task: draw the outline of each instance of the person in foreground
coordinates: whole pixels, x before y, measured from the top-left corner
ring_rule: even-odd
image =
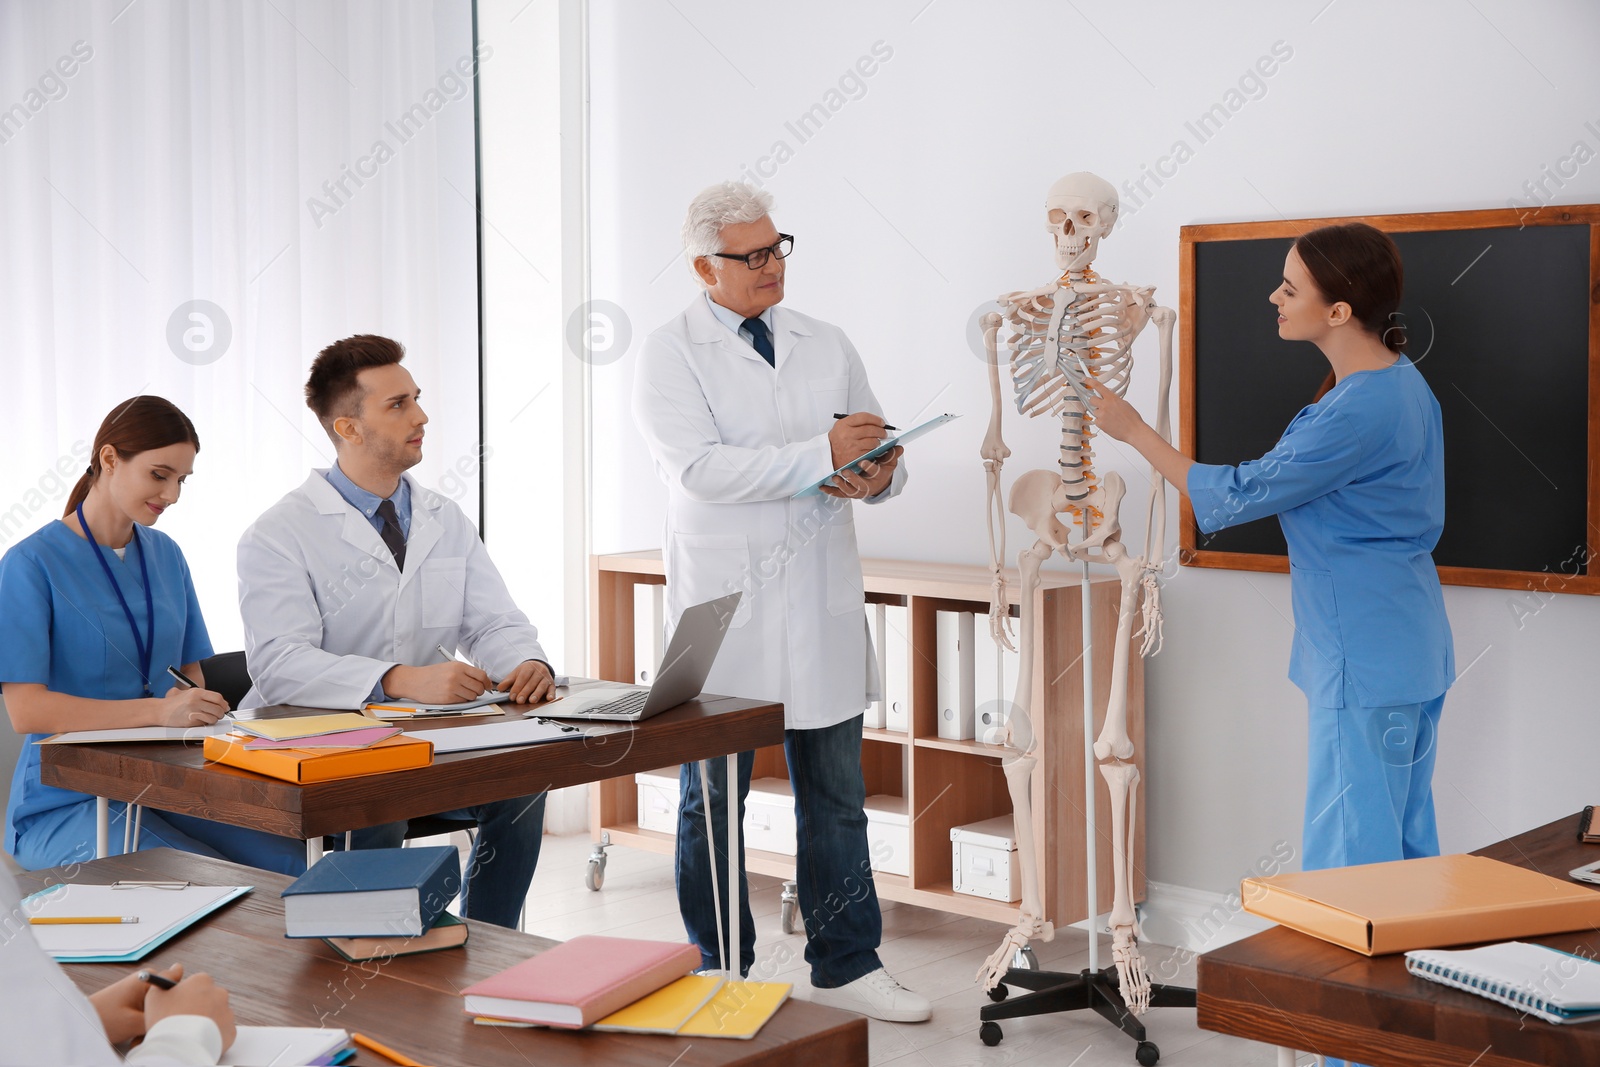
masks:
[[[0,688],[12,726],[29,737],[14,773],[6,819],[4,847],[26,869],[40,869],[95,858],[96,799],[41,783],[39,740],[52,733],[145,726],[206,727],[230,710],[220,694],[205,689],[199,661],[213,653],[187,564],[176,542],[152,528],[166,510],[177,503],[200,446],[193,423],[172,403],[157,396],[137,396],[111,410],[96,433],[89,466],[70,494],[64,515],[11,547],[0,561]],[[292,839],[188,816],[147,810],[136,822],[139,832],[131,848],[164,846],[290,874],[304,871],[304,846]],[[128,828],[126,804],[111,803],[110,853],[119,855]],[[197,687],[182,687],[166,671],[176,665]]]
[[[60,966],[41,949],[20,907],[20,889],[11,873],[0,868],[0,987],[6,994],[5,1018],[20,1024],[6,1027],[0,1063],[99,1066],[126,1063],[153,1067],[182,1067],[217,1064],[237,1033],[227,991],[202,973],[186,976],[180,963],[157,973],[178,984],[170,990],[160,989],[130,974],[86,998]],[[142,1043],[121,1060],[112,1047],[142,1037]]]
[[[275,704],[358,709],[370,702],[454,703],[472,700],[493,687],[509,692],[514,703],[538,703],[553,694],[553,677],[535,628],[517,607],[470,521],[455,503],[422,487],[406,472],[420,461],[427,417],[419,403],[420,391],[402,364],[404,347],[389,338],[361,334],[331,344],[315,357],[306,386],[306,399],[336,447],[338,461],[326,470],[313,470],[304,483],[266,511],[244,534],[238,546],[239,596],[253,687],[243,705]],[[516,927],[542,844],[545,796],[540,793],[444,813],[447,818],[476,821],[479,826],[464,891],[462,915],[507,927]],[[404,839],[405,821],[354,831],[355,848],[398,847]]]
[[[1417,368],[1403,355],[1404,333],[1390,323],[1402,299],[1403,271],[1398,251],[1388,236],[1363,223],[1317,229],[1298,238],[1286,259],[1282,283],[1272,295],[1281,338],[1314,342],[1333,368],[1323,394],[1294,418],[1275,447],[1259,460],[1228,466],[1195,463],[1165,443],[1127,403],[1107,390],[1092,390],[1097,427],[1134,447],[1189,496],[1203,534],[1276,513],[1288,543],[1295,628],[1289,678],[1305,692],[1309,706],[1309,768],[1301,866],[1311,870],[1439,854],[1431,781],[1444,696],[1455,677],[1453,643],[1432,552],[1444,522],[1443,440],[1440,407]]]
[[[686,259],[703,289],[682,314],[652,334],[639,357],[632,409],[668,492],[664,555],[670,625],[689,607],[738,589],[744,593],[706,687],[709,691],[780,700],[785,708],[785,754],[796,807],[798,888],[815,1001],[891,1021],[914,1022],[929,1018],[930,1002],[894,981],[877,955],[883,925],[868,851],[861,756],[863,713],[879,681],[869,673],[863,588],[850,500],[878,503],[897,493],[905,482],[898,449],[829,485],[826,497],[790,498],[879,443],[886,431],[862,361],[838,327],[780,307],[792,237],[778,233],[769,216],[771,196],[733,181],[704,190],[691,203],[683,232]],[[697,765],[683,766],[676,860],[680,909],[691,940],[700,947],[705,968],[719,967],[718,946],[729,940],[727,925],[713,907],[713,877],[719,901],[729,900],[725,860],[710,869]],[[756,956],[741,842],[739,900],[742,919],[738,971],[747,974]],[[727,856],[725,776],[709,774],[717,850]],[[754,752],[740,753],[738,799],[741,818],[751,780]]]

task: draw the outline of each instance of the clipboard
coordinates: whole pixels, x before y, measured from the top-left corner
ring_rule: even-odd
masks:
[[[793,495],[791,499],[822,495],[822,488],[844,471],[854,469],[862,462],[875,459],[886,454],[895,447],[910,442],[961,416],[947,413],[939,415],[897,435],[881,440],[878,445],[828,474],[817,482]]]

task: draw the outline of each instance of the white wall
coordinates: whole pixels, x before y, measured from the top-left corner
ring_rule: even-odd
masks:
[[[790,305],[842,324],[866,358],[876,391],[897,425],[943,409],[967,418],[914,447],[908,492],[892,506],[857,512],[863,555],[977,563],[986,560],[979,456],[986,401],[983,368],[968,342],[968,319],[992,294],[1042,284],[1054,276],[1040,210],[1045,187],[1066,171],[1093,170],[1120,186],[1161,165],[1173,176],[1123,205],[1123,220],[1095,266],[1108,278],[1156,285],[1159,300],[1177,305],[1177,230],[1183,223],[1502,207],[1548,167],[1567,174],[1548,190],[1563,204],[1600,201],[1600,161],[1572,169],[1575,141],[1600,152],[1600,11],[1582,2],[1242,2],[1127,6],[907,1],[868,5],[831,0],[784,8],[705,0],[653,5],[594,0],[591,19],[594,295],[622,306],[634,331],[631,352],[594,370],[593,549],[599,552],[658,546],[663,499],[627,410],[633,363],[641,337],[679,311],[696,292],[677,254],[682,210],[699,187],[754,168],[778,198],[777,224],[799,238],[788,276]],[[1148,668],[1150,878],[1221,892],[1283,839],[1298,847],[1305,760],[1304,698],[1284,679],[1291,631],[1287,577],[1185,569],[1166,588],[1166,649]],[[1445,849],[1470,849],[1593,802],[1600,601],[1558,596],[1519,621],[1513,593],[1447,588],[1462,677],[1447,705],[1435,788]],[[1011,474],[1053,461],[1051,427],[1010,422]],[[1132,401],[1153,411],[1155,339],[1142,339]],[[1105,437],[1099,456],[1141,494],[1146,472]],[[1219,101],[1235,111],[1203,142],[1186,126]],[[803,141],[789,125],[818,102],[835,110]],[[876,48],[885,58],[859,83],[847,74]],[[1277,45],[1281,59],[1265,80],[1245,77]],[[1130,544],[1143,536],[1132,506],[1124,511]],[[1182,139],[1190,150],[1181,164],[1161,163]],[[1238,294],[1267,312],[1266,291]]]
[[[166,396],[192,416],[203,446],[180,503],[160,524],[184,548],[216,650],[243,648],[234,549],[245,526],[315,467],[331,463],[333,448],[304,403],[306,369],[318,349],[351,333],[376,332],[401,339],[432,421],[417,478],[478,514],[478,482],[451,469],[476,456],[479,436],[472,103],[456,64],[472,66],[469,0],[247,2],[215,5],[127,4],[122,0],[55,4],[0,3],[0,395],[6,403],[5,463],[0,465],[0,551],[59,516],[102,418],[121,400],[143,392]],[[210,347],[187,351],[173,340],[172,320],[196,299],[212,302]],[[393,125],[419,104],[402,137]]]

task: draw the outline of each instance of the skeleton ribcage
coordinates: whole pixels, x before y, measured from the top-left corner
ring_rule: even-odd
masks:
[[[1095,481],[1087,415],[1078,390],[1086,377],[1093,377],[1097,388],[1109,388],[1119,396],[1125,394],[1130,364],[1128,349],[1132,339],[1127,306],[1119,301],[1116,293],[1079,294],[1063,304],[1060,289],[1052,297],[1034,297],[1010,306],[1007,320],[1014,332],[1009,338],[1014,398],[1019,413],[1031,417],[1048,414],[1062,419],[1062,439],[1059,463],[1067,499],[1074,502],[1087,497]]]

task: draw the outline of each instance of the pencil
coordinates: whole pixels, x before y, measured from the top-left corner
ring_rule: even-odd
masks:
[[[131,924],[139,922],[139,918],[135,916],[34,916],[29,919],[30,924],[35,925],[101,924]]]
[[[424,1065],[397,1052],[378,1042],[359,1033],[351,1032],[351,1038],[358,1045],[405,1067],[424,1067]]]

